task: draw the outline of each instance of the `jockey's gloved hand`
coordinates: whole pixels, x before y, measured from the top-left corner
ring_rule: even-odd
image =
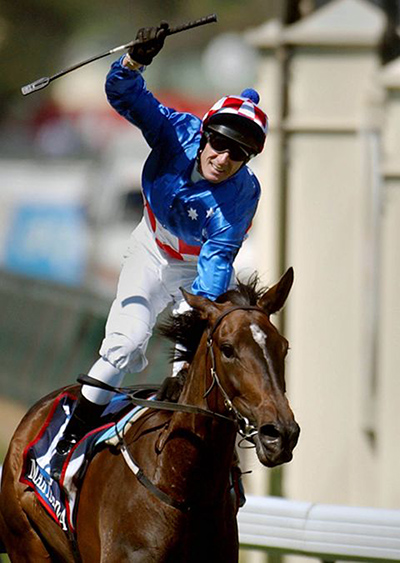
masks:
[[[171,376],[166,378],[163,382],[160,389],[157,394],[157,400],[163,400],[169,402],[177,402],[183,388],[188,371],[188,367],[184,367],[176,376]]]
[[[169,29],[169,25],[166,21],[162,21],[158,27],[140,28],[135,39],[140,41],[140,43],[136,44],[129,49],[129,55],[133,61],[148,66],[152,61],[155,56],[159,53],[162,48]]]

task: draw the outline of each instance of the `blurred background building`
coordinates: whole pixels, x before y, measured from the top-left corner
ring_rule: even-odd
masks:
[[[22,1],[0,5],[0,46],[3,68],[0,93],[0,341],[1,447],[4,453],[13,425],[25,407],[52,389],[75,380],[77,374],[88,369],[95,358],[114,291],[126,242],[141,216],[140,172],[148,150],[138,131],[118,117],[107,104],[102,87],[111,59],[103,59],[56,81],[46,89],[23,98],[19,87],[135,37],[137,28],[167,19],[172,26],[216,11],[220,22],[171,37],[145,75],[150,88],[166,104],[201,116],[219,96],[253,86],[260,90],[262,107],[271,115],[271,130],[265,152],[251,163],[263,185],[263,196],[252,233],[238,257],[237,268],[243,275],[257,268],[266,284],[273,284],[290,264],[295,270],[295,284],[283,314],[276,318],[292,345],[287,367],[289,397],[303,432],[293,460],[286,468],[269,471],[259,467],[251,453],[243,456],[243,469],[253,471],[246,479],[247,491],[259,494],[273,493],[305,501],[397,508],[400,503],[400,454],[396,443],[400,435],[399,401],[400,283],[400,73],[399,2],[392,0],[206,1],[199,4],[191,1],[117,0],[110,5],[102,0],[84,4],[74,0],[50,4],[44,0]],[[150,367],[131,381],[159,381],[167,374],[164,343],[155,336],[149,349]],[[264,555],[254,555],[252,561],[265,561]]]

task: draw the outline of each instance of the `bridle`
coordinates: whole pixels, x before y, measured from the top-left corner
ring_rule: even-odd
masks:
[[[248,419],[239,412],[223,387],[217,374],[215,356],[213,345],[213,336],[225,317],[231,313],[238,310],[251,311],[256,311],[265,315],[269,316],[267,312],[256,306],[235,306],[225,311],[219,315],[212,326],[208,331],[207,340],[207,352],[210,356],[211,362],[210,370],[212,382],[209,388],[205,391],[204,398],[208,396],[212,389],[217,386],[223,397],[228,413],[234,415],[229,417],[211,410],[195,406],[141,398],[136,394],[143,390],[144,385],[127,388],[116,388],[86,375],[79,376],[78,381],[85,384],[99,387],[106,390],[126,394],[134,404],[147,408],[199,414],[237,424],[237,430],[244,440],[253,442],[252,438],[258,432],[255,426],[250,423]],[[125,441],[124,431],[120,433],[116,424],[116,429],[119,447],[127,465],[141,483],[158,498],[165,503],[184,512],[190,511],[193,507],[185,502],[179,502],[158,488],[144,473],[135,460]]]
[[[213,325],[208,331],[207,344],[207,352],[209,353],[211,361],[211,369],[210,369],[212,380],[211,385],[204,394],[204,398],[206,398],[214,387],[216,384],[224,399],[224,403],[228,411],[233,414],[238,424],[238,432],[244,440],[252,441],[252,437],[258,433],[256,427],[243,415],[242,415],[234,405],[221,383],[217,373],[216,366],[215,355],[213,345],[213,336],[219,326],[224,318],[231,313],[238,310],[253,310],[268,316],[268,313],[259,307],[255,306],[235,306],[220,314],[215,321]]]
[[[212,381],[210,386],[205,392],[203,397],[206,398],[214,387],[216,385],[223,396],[225,405],[229,413],[234,415],[228,417],[224,415],[205,408],[190,405],[168,402],[161,400],[150,400],[137,396],[146,387],[154,389],[154,385],[143,385],[117,388],[96,379],[86,374],[81,374],[78,378],[78,382],[128,396],[135,405],[155,409],[182,412],[186,412],[192,414],[199,414],[213,418],[237,423],[239,434],[245,439],[252,441],[251,439],[257,432],[256,428],[249,421],[246,417],[242,415],[234,405],[221,383],[217,373],[216,366],[213,337],[217,329],[225,317],[235,311],[241,310],[248,311],[255,311],[267,316],[269,314],[261,308],[256,306],[245,306],[237,305],[221,313],[214,322],[214,324],[209,328],[207,338],[207,352],[210,356],[211,362],[211,366],[210,370]]]

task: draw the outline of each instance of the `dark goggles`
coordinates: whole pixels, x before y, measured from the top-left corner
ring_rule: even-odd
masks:
[[[217,133],[211,132],[207,132],[206,135],[207,140],[214,151],[218,153],[222,153],[228,151],[231,159],[235,161],[246,161],[250,159],[251,155],[250,151],[247,151],[243,146],[228,138],[224,136]]]

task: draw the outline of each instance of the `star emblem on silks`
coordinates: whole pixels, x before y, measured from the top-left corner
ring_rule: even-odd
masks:
[[[206,213],[206,218],[207,218],[211,217],[214,213],[214,209],[212,207],[208,209]]]
[[[196,220],[198,219],[198,215],[197,210],[191,207],[187,212],[189,216],[192,220]]]

